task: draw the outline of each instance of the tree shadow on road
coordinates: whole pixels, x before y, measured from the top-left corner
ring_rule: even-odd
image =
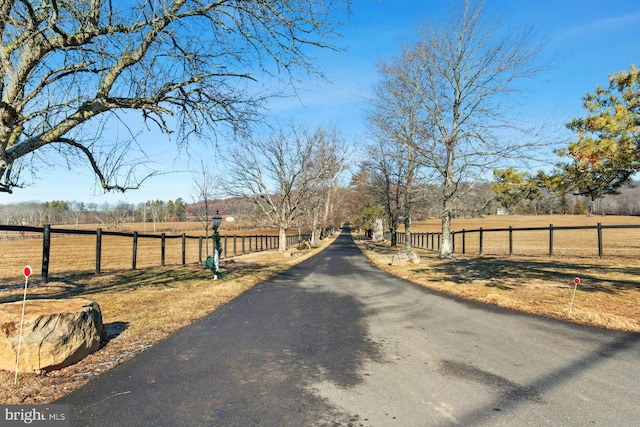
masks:
[[[640,351],[640,334],[616,334],[614,338],[583,357],[572,361],[564,366],[544,374],[524,385],[515,385],[490,373],[480,372],[474,368],[469,369],[466,365],[455,364],[445,361],[442,366],[442,373],[460,377],[464,376],[468,380],[481,383],[494,389],[498,386],[496,391],[498,395],[494,400],[478,408],[456,417],[455,422],[446,425],[459,426],[484,425],[488,422],[499,422],[498,414],[514,410],[519,406],[529,403],[544,404],[543,395],[596,367],[627,351]]]

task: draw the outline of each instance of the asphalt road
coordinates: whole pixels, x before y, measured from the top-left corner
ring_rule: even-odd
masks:
[[[457,300],[439,295],[379,271],[362,256],[346,232],[327,249],[286,272],[254,288],[218,310],[55,403],[71,404],[71,426],[397,426],[640,426],[640,336],[582,327]]]

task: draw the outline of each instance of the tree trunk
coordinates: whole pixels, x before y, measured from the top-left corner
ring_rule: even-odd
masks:
[[[209,258],[209,227],[205,227],[204,230],[204,253],[205,259]]]
[[[409,216],[405,216],[404,222],[405,230],[405,248],[408,253],[412,250],[411,233],[411,220]]]
[[[279,232],[279,251],[282,255],[283,254],[285,253],[287,248],[286,235],[286,229],[280,227]]]
[[[452,246],[450,237],[451,233],[451,198],[447,198],[444,202],[444,207],[442,215],[442,233],[441,246],[439,256],[441,258],[449,258],[452,254]]]
[[[443,197],[442,224],[442,231],[441,246],[439,254],[439,258],[446,258],[451,257],[453,251],[451,239],[451,220],[454,196],[456,191],[453,179],[454,151],[455,143],[451,142],[447,144],[447,163],[444,174]]]
[[[313,213],[312,214],[312,221],[311,228],[312,232],[311,235],[310,244],[314,244],[320,233],[318,232],[319,230],[319,225],[320,223],[318,209],[314,209]]]
[[[412,250],[411,233],[411,217],[413,208],[412,191],[412,187],[414,176],[414,164],[413,151],[410,144],[408,146],[408,155],[410,162],[406,178],[406,182],[404,196],[404,208],[405,244],[405,248],[408,253]]]
[[[325,234],[327,231],[329,224],[329,218],[332,208],[333,203],[332,198],[333,187],[330,187],[327,192],[325,203],[323,216],[322,221],[322,226],[323,231],[320,238],[325,238]],[[332,230],[334,225],[331,225]]]

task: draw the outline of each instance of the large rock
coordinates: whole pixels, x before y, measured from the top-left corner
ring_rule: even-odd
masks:
[[[49,299],[47,300],[30,300],[26,302],[20,347],[20,358],[18,372],[40,373],[61,368],[77,362],[98,349],[102,340],[106,335],[99,306],[96,302],[85,299]],[[22,309],[22,301],[0,304],[0,369],[15,371]]]
[[[414,264],[420,264],[421,260],[419,254],[413,251],[409,251],[403,250],[395,254],[392,258],[391,265],[394,266],[403,266],[410,262]]]

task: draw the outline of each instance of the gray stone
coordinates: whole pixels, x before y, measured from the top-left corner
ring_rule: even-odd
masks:
[[[403,266],[410,262],[414,264],[420,264],[420,255],[413,251],[409,251],[403,250],[396,253],[392,258],[391,265],[394,266]]]

